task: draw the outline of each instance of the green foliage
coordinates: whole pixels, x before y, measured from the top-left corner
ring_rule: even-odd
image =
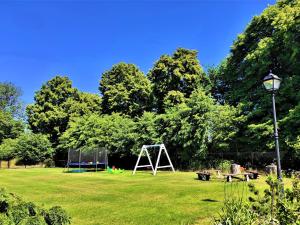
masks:
[[[0,110],[0,145],[4,139],[13,138],[15,138],[19,136],[24,130],[24,126],[23,122],[19,120],[15,120],[12,116],[11,113]]]
[[[57,225],[70,224],[70,218],[67,214],[66,212],[62,207],[58,206],[55,206],[51,208],[45,214],[45,220],[48,225]]]
[[[100,106],[101,102],[101,98],[95,94],[83,93],[72,87],[72,82],[66,77],[57,76],[45,83],[42,87],[35,95],[35,103],[27,106],[27,110],[28,122],[30,127],[34,133],[42,133],[50,136],[51,143],[56,147],[58,143],[58,139],[67,128],[70,120],[74,117],[94,113],[100,113],[101,109]]]
[[[211,96],[207,95],[203,89],[196,89],[186,101],[186,103],[177,105],[171,108],[167,109],[166,113],[161,115],[157,118],[158,122],[158,127],[159,133],[163,141],[166,145],[175,160],[178,167],[195,167],[200,160],[204,158],[208,150],[227,149],[226,147],[231,140],[232,133],[236,131],[235,124],[235,116],[236,110],[232,107],[218,105]]]
[[[105,115],[101,116],[97,115],[92,115],[81,117],[76,119],[70,123],[70,127],[62,136],[60,140],[61,142],[60,147],[64,149],[70,149],[68,148],[88,150],[92,148],[98,147],[102,147],[106,146],[110,151],[110,153],[117,154],[121,156],[125,155],[130,154],[130,150],[134,144],[135,136],[135,124],[133,120],[127,117],[117,114],[113,113],[112,115]]]
[[[9,160],[13,159],[16,155],[17,143],[17,139],[5,139],[1,145],[0,146],[0,160]]]
[[[226,199],[221,213],[220,218],[216,219],[215,223],[213,224],[218,225],[251,225],[258,224],[254,222],[255,217],[254,213],[250,210],[248,206],[244,204],[243,199],[239,198],[233,198],[231,199]]]
[[[224,84],[222,70],[222,66],[224,66],[224,62],[222,62],[219,66],[215,67],[209,67],[207,71],[207,74],[209,78],[209,87],[211,95],[216,99],[218,103],[223,104],[225,103],[225,96],[224,98],[226,86]]]
[[[22,104],[19,98],[21,96],[22,92],[20,88],[16,87],[13,83],[7,82],[0,82],[0,111],[8,112],[10,114],[15,117],[22,116]]]
[[[19,160],[26,165],[33,165],[40,162],[44,162],[47,159],[51,159],[53,155],[53,149],[50,142],[46,136],[42,134],[27,133],[29,134],[24,134],[19,137],[16,141],[17,141],[16,147],[16,151],[15,153]]]
[[[148,76],[153,85],[153,93],[155,104],[154,103],[156,110],[160,113],[164,111],[164,100],[170,91],[174,91],[181,92],[187,99],[194,90],[199,87],[205,87],[208,83],[208,79],[205,75],[203,70],[201,67],[197,58],[197,51],[179,48],[170,56],[166,55],[161,56],[149,73]]]
[[[215,220],[215,224],[226,225],[251,225],[256,224],[267,225],[271,224],[300,225],[300,192],[299,179],[294,179],[292,189],[287,189],[283,191],[282,183],[272,177],[268,177],[266,181],[269,186],[269,188],[265,190],[262,196],[259,191],[253,184],[249,184],[249,189],[251,194],[248,201],[244,201],[243,196],[235,197],[237,196],[232,196],[225,201],[222,214]]]
[[[134,149],[140,150],[141,146],[144,145],[149,145],[162,143],[162,141],[161,137],[159,133],[159,123],[158,125],[159,120],[159,116],[158,116],[154,113],[150,112],[146,112],[136,121],[135,126],[135,134],[134,134],[136,138],[135,141],[135,147],[132,151],[136,150]]]
[[[38,207],[34,203],[30,202],[26,202],[16,195],[11,193],[7,193],[4,189],[0,189],[0,225],[15,225],[19,224],[24,225],[63,225],[70,224],[70,218],[67,214],[65,210],[58,206],[53,207],[48,210]]]
[[[33,132],[36,133],[49,134],[52,143],[56,144],[58,138],[66,129],[68,124],[69,118],[69,114],[67,110],[66,103],[70,108],[70,104],[67,104],[69,98],[74,98],[76,91],[72,86],[71,81],[66,77],[57,76],[45,83],[42,87],[35,95],[34,99],[35,103],[31,105],[27,106],[27,110],[28,122]]]
[[[279,124],[282,128],[282,132],[285,138],[285,142],[286,144],[289,148],[295,160],[296,165],[300,162],[300,105],[299,103],[296,107],[290,110],[286,117],[283,118],[279,123]]]
[[[285,0],[279,1],[274,5],[270,6],[260,15],[254,17],[243,33],[239,35],[237,39],[232,46],[230,55],[219,67],[211,71],[211,79],[214,85],[213,90],[213,95],[225,102],[235,106],[242,103],[244,105],[242,114],[247,117],[244,123],[240,128],[234,144],[240,149],[247,151],[268,151],[271,147],[271,131],[272,127],[271,96],[267,93],[262,84],[263,77],[267,75],[270,69],[276,74],[284,80],[276,97],[278,117],[282,119],[289,115],[289,110],[293,110],[299,104],[300,98],[299,90],[300,86],[300,41],[299,37],[300,21],[300,0],[291,1]],[[300,135],[299,131],[295,132],[292,127],[285,126],[286,133],[280,134],[280,143],[283,149],[289,150],[293,146],[285,143],[292,142],[290,133],[296,137]]]
[[[73,98],[68,98],[65,104],[66,109],[65,109],[68,113],[70,120],[76,117],[85,115],[96,114],[100,115],[101,113],[101,104],[102,100],[100,96],[96,94],[87,93],[85,92],[81,92],[77,91]]]
[[[110,114],[114,112],[123,114],[128,115],[132,117],[142,115],[145,110],[149,109],[150,103],[151,86],[149,81],[139,69],[133,64],[120,63],[113,66],[112,69],[103,73],[101,78],[99,90],[100,90],[103,96],[102,107],[104,113]]]
[[[185,102],[186,100],[186,98],[185,98],[183,93],[179,91],[169,91],[163,100],[164,108],[167,109],[173,107],[177,105]]]

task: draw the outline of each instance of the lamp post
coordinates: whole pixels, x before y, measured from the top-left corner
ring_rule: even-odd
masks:
[[[270,73],[266,76],[264,77],[263,81],[264,87],[265,85],[266,90],[272,93],[272,97],[273,113],[274,133],[275,146],[276,150],[277,160],[277,176],[280,183],[282,182],[281,163],[280,158],[279,143],[278,139],[277,122],[276,116],[275,99],[275,94],[277,90],[278,90],[280,86],[281,80],[278,76],[272,73],[272,71],[270,71]]]

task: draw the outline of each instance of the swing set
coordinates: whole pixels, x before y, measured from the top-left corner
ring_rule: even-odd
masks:
[[[157,144],[153,145],[143,145],[142,147],[137,161],[133,172],[132,175],[134,175],[137,169],[140,168],[146,168],[151,167],[154,176],[155,175],[157,174],[157,169],[166,168],[171,168],[174,173],[175,171],[175,170],[169,156],[166,148],[164,144]],[[149,148],[156,148],[159,147],[159,151],[155,166],[154,168],[148,151]],[[159,164],[161,157],[163,151],[168,159],[169,165],[159,166]],[[147,157],[150,164],[146,165],[139,165],[140,160],[144,153],[145,153]]]

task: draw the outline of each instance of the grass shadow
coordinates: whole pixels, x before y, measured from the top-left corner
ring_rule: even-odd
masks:
[[[202,199],[202,201],[207,202],[220,202],[217,200],[212,199],[206,198],[208,199]]]

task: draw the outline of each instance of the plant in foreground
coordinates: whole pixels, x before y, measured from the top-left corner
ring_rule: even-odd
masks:
[[[70,218],[67,214],[65,210],[58,206],[53,207],[48,210],[37,206],[31,202],[27,202],[23,201],[20,197],[16,195],[11,193],[7,193],[4,189],[0,189],[0,225],[14,225],[18,224],[25,225],[65,225],[70,224]]]
[[[245,201],[242,194],[242,196],[231,195],[228,199],[227,197],[225,200],[221,215],[213,221],[215,225],[291,225],[300,225],[300,183],[299,179],[294,179],[292,189],[286,189],[282,194],[282,184],[275,179],[270,177],[268,177],[266,181],[269,187],[265,190],[263,194],[260,194],[259,190],[251,183],[249,185],[250,197]]]

